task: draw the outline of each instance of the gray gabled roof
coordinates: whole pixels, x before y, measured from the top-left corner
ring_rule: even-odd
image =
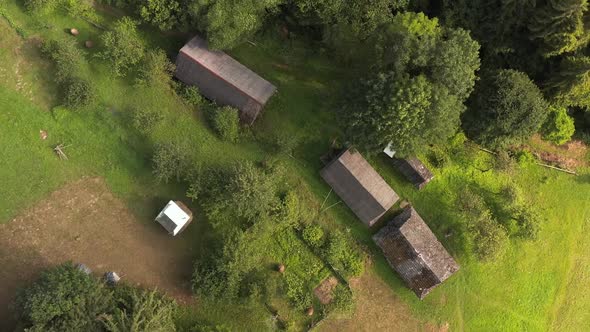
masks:
[[[369,226],[371,226],[400,199],[399,197],[393,190],[362,156],[359,152],[353,152],[350,150],[346,150],[327,165],[320,173],[322,177],[333,189],[336,194],[346,203],[362,222]]]
[[[227,82],[262,105],[264,105],[276,90],[276,87],[269,82],[222,51],[215,51],[208,48],[206,41],[195,35],[180,51],[223,80]]]
[[[406,178],[415,185],[418,189],[422,189],[427,183],[431,181],[434,177],[430,170],[416,157],[413,157],[405,159],[393,158],[394,163]]]
[[[382,250],[389,264],[397,271],[408,286],[421,298],[427,295],[431,290],[444,281],[460,268],[453,258],[442,245],[413,207],[409,206],[400,214],[373,236],[374,241]]]

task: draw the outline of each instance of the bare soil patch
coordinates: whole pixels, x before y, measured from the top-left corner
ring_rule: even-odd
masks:
[[[405,331],[403,332],[428,330],[428,326],[424,324],[412,315],[408,306],[403,301],[396,297],[390,287],[371,271],[367,271],[363,276],[357,279],[351,280],[350,285],[355,295],[356,303],[355,310],[351,317],[343,319],[329,318],[322,322],[318,328],[321,331],[392,331]]]
[[[85,178],[59,189],[27,211],[7,224],[0,225],[0,309],[0,330],[11,330],[13,314],[10,307],[18,289],[35,279],[43,269],[69,260],[83,263],[90,267],[96,275],[101,275],[107,271],[115,271],[127,282],[148,287],[155,287],[182,302],[187,303],[192,299],[189,287],[193,256],[187,242],[170,236],[158,224],[138,221],[124,204],[111,193],[101,178]]]
[[[314,290],[315,295],[322,304],[328,304],[332,301],[333,297],[333,292],[332,294],[333,289],[337,286],[338,280],[334,276],[330,276],[320,283]]]
[[[583,142],[576,140],[572,141],[560,146],[551,143],[546,141],[542,140],[541,136],[537,134],[531,140],[530,145],[534,153],[538,155],[540,159],[551,164],[557,165],[564,168],[573,169],[588,166],[588,158],[587,160],[588,148]]]

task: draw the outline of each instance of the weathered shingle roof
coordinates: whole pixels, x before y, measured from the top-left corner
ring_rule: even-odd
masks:
[[[225,81],[229,83],[262,105],[264,105],[276,90],[276,87],[222,51],[214,51],[209,49],[206,41],[195,35],[180,51]]]
[[[393,190],[362,156],[360,153],[346,150],[326,166],[320,173],[322,177],[351,209],[365,225],[371,226],[400,199],[399,197]]]
[[[407,179],[419,189],[422,189],[426,184],[432,180],[434,176],[430,171],[419,159],[414,157],[406,159],[393,158],[394,163],[397,167]]]
[[[453,258],[445,249],[413,207],[409,206],[400,214],[373,236],[374,241],[382,250],[388,262],[400,275],[407,285],[411,289],[422,299],[433,289],[457,271],[459,267]]]

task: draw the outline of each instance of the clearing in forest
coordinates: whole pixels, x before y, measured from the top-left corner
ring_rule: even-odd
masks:
[[[182,239],[170,237],[159,225],[139,222],[121,201],[110,192],[101,178],[85,178],[59,189],[7,224],[0,225],[0,309],[0,330],[10,330],[12,313],[9,308],[18,288],[24,286],[39,275],[40,270],[69,260],[83,263],[90,267],[96,275],[100,275],[107,271],[116,271],[127,282],[160,289],[182,302],[190,301],[191,295],[188,283],[192,270],[192,251]]]

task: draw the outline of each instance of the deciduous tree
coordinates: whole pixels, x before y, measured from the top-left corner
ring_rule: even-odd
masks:
[[[137,23],[132,19],[128,17],[124,17],[115,23],[112,31],[105,32],[101,37],[104,49],[97,55],[111,63],[114,74],[118,76],[123,76],[130,69],[141,61],[144,56],[144,43],[137,30]]]
[[[500,70],[484,78],[477,87],[471,105],[471,109],[464,123],[464,128],[470,136],[480,143],[493,148],[501,147],[511,144],[520,142],[537,132],[548,115],[548,106],[537,86],[524,73],[513,70]]]

